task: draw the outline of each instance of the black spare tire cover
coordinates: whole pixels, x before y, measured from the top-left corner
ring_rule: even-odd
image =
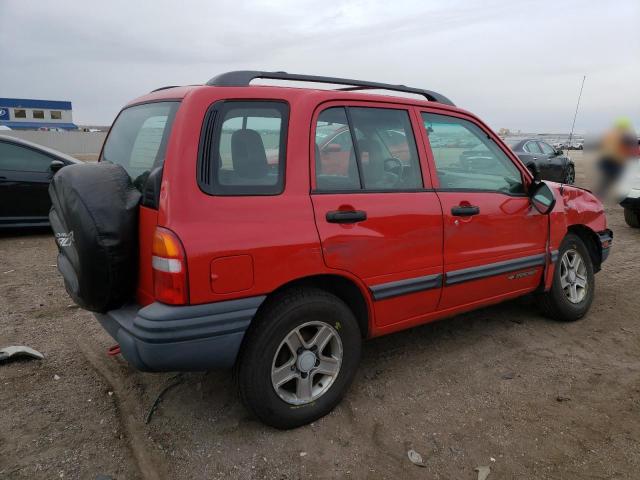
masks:
[[[52,205],[49,216],[59,250],[57,261],[58,268],[64,278],[66,290],[76,303],[87,310],[104,312],[121,306],[134,296],[136,287],[138,247],[138,206],[141,195],[134,187],[128,174],[121,166],[109,163],[71,165],[61,169],[52,179],[49,189]]]

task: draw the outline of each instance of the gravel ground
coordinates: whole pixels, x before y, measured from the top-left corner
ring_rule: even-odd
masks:
[[[145,374],[134,371],[120,358],[106,356],[106,349],[114,343],[88,313],[72,306],[55,267],[55,243],[47,231],[0,236],[0,345],[26,344],[46,354],[44,361],[22,361],[0,365],[0,479],[78,478],[91,480],[102,474],[118,479],[268,478],[387,478],[476,479],[476,466],[490,466],[490,479],[640,479],[640,295],[640,231],[625,226],[621,209],[613,205],[606,210],[615,236],[615,247],[602,272],[596,276],[597,294],[590,313],[584,320],[567,325],[550,321],[540,316],[530,298],[521,299],[367,342],[359,372],[347,397],[334,412],[310,426],[284,432],[268,428],[249,417],[235,397],[229,372],[190,373],[176,379],[173,374]],[[148,425],[144,419],[161,389],[177,381],[181,382],[167,392]],[[426,468],[417,467],[406,458],[409,448],[421,453]],[[578,183],[588,181],[582,163],[578,158]]]

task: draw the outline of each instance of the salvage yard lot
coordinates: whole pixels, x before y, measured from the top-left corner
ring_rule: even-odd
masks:
[[[249,417],[236,398],[229,372],[189,373],[175,380],[175,375],[138,373],[120,358],[105,355],[113,342],[89,313],[73,307],[55,267],[56,247],[49,231],[0,235],[0,346],[26,344],[46,354],[43,361],[23,361],[0,365],[0,478],[94,478],[101,473],[118,479],[157,478],[402,478],[475,479],[475,466],[490,465],[490,478],[636,479],[640,477],[640,232],[625,226],[621,208],[611,204],[606,210],[614,236],[614,249],[596,279],[596,297],[588,317],[574,324],[561,324],[542,318],[529,298],[510,302],[365,343],[361,366],[349,394],[333,413],[311,425],[291,431],[276,431]],[[574,152],[579,184],[585,185],[589,177],[580,153]],[[167,391],[147,425],[144,420],[159,392],[176,381],[181,382]],[[407,458],[409,448],[422,454],[426,468],[415,467]]]

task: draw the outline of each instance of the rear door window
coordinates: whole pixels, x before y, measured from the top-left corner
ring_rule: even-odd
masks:
[[[179,102],[171,101],[169,102],[156,102],[129,107],[123,110],[116,120],[107,138],[102,155],[101,160],[121,165],[128,173],[136,187],[140,189],[152,169],[163,165],[166,153],[166,148],[176,111],[179,106]]]
[[[525,145],[524,150],[530,153],[537,154],[541,154],[542,152],[538,143],[534,141],[530,141]]]
[[[316,188],[320,191],[347,191],[351,190],[390,191],[416,190],[422,187],[422,181],[415,141],[407,110],[364,107],[332,107],[322,112],[317,119],[315,149],[316,173]]]

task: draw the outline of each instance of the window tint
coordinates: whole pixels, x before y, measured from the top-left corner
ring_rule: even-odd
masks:
[[[152,169],[163,164],[168,140],[175,113],[180,102],[157,102],[134,106],[124,109],[116,120],[106,140],[101,160],[121,165],[127,171],[136,187],[140,189]]]
[[[362,138],[357,138],[357,152],[365,189],[374,190],[394,190],[413,189],[422,187],[422,183],[418,157],[408,112],[404,110],[398,110],[378,108],[349,108],[351,119],[356,132],[362,132]]]
[[[345,109],[341,107],[334,107],[323,111],[318,118],[316,128],[315,151],[316,173],[316,185],[318,190],[355,190],[360,189],[360,182],[350,130]]]
[[[496,191],[508,193],[523,193],[524,191],[520,172],[505,153],[476,125],[466,120],[443,115],[422,113],[422,117],[427,131],[436,166],[440,187],[444,189],[465,189],[485,191]]]
[[[22,109],[14,109],[14,118],[26,118],[26,110]]]
[[[286,153],[286,134],[288,119],[288,106],[280,102],[236,102],[232,101],[218,103],[210,114],[215,116],[214,122],[208,124],[205,128],[200,182],[204,190],[212,194],[233,195],[247,195],[276,194],[282,192],[284,181],[284,164]],[[206,152],[207,144],[211,145],[211,150]],[[207,141],[207,137],[212,138],[212,142]]]
[[[44,119],[44,111],[42,110],[33,110],[33,118],[36,119]]]
[[[524,147],[524,150],[530,153],[532,153],[541,154],[542,152],[537,142],[531,141],[527,143],[526,143]]]
[[[62,118],[61,111],[51,111],[50,114],[50,118],[54,120],[59,120]]]
[[[48,172],[53,158],[38,152],[29,148],[22,147],[14,144],[4,142],[0,142],[0,170],[24,171],[33,172]]]
[[[544,142],[538,142],[540,147],[541,147],[543,153],[547,155],[550,155],[555,153],[555,151],[551,146]]]
[[[422,182],[416,146],[408,114],[405,110],[399,110],[380,108],[351,108],[335,107],[323,111],[318,118],[316,129],[316,181],[318,190],[351,190],[363,188],[367,190],[403,190],[421,188]],[[356,144],[354,147],[353,138],[355,133]]]

